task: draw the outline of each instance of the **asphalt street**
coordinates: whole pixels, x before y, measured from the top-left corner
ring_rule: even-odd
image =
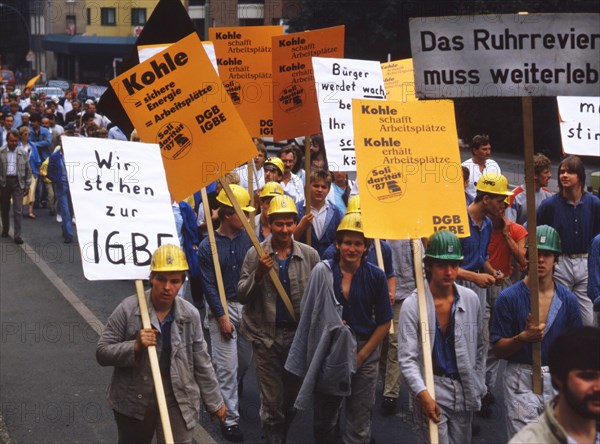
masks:
[[[0,443],[116,443],[116,427],[105,397],[112,369],[100,367],[95,361],[95,350],[98,334],[110,314],[120,301],[135,292],[133,281],[87,281],[83,276],[78,242],[63,245],[60,226],[46,209],[37,210],[37,220],[23,219],[23,246],[14,245],[11,238],[0,240]],[[411,430],[412,418],[409,412],[406,387],[402,389],[399,412],[393,416],[385,417],[380,414],[381,388],[379,383],[373,423],[373,436],[377,443],[418,442]],[[261,442],[259,415],[260,406],[255,377],[253,371],[246,376],[241,404],[241,427],[248,443]],[[473,443],[506,443],[503,421],[497,407],[492,418],[474,420],[483,429]],[[290,432],[289,443],[312,442],[312,412],[299,412]],[[523,162],[515,156],[494,156],[512,185],[522,183]],[[202,428],[197,428],[194,437],[198,443],[223,442],[218,426],[210,423],[205,413],[201,418]],[[498,404],[502,402],[501,391],[498,386],[495,391]],[[553,170],[552,188],[556,188],[556,161]],[[600,169],[596,163],[589,171]],[[463,160],[469,154],[462,152]]]

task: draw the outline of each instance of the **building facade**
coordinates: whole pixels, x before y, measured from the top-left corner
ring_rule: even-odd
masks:
[[[135,0],[129,1],[107,0],[30,0],[31,8],[31,20],[44,21],[37,25],[35,36],[40,36],[39,50],[35,54],[39,60],[34,69],[45,72],[47,78],[63,78],[80,83],[106,83],[118,70],[118,64],[132,52],[137,37],[157,4],[159,0]],[[207,39],[208,27],[277,25],[282,24],[295,13],[294,2],[287,0],[220,0],[216,1],[198,0],[182,0],[201,38]]]

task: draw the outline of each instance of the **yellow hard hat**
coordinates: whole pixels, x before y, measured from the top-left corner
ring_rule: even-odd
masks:
[[[476,190],[492,194],[510,196],[512,195],[512,192],[508,190],[508,181],[506,177],[501,174],[494,172],[487,172],[482,175],[478,180],[476,186]]]
[[[275,214],[282,214],[287,213],[298,214],[294,200],[289,196],[284,194],[282,195],[277,195],[271,200],[268,211],[268,215]]]
[[[272,165],[276,167],[280,172],[283,176],[284,172],[284,164],[282,160],[280,158],[276,157],[271,157],[265,161],[265,163],[263,167],[268,165]]]
[[[360,201],[360,197],[357,193],[357,195],[353,196],[348,200],[348,204],[346,212],[346,214],[353,213],[359,213],[361,212]]]
[[[251,212],[255,211],[255,208],[249,205],[250,201],[250,197],[248,191],[240,185],[230,184],[229,186],[242,210],[247,212]],[[233,206],[226,193],[224,189],[221,189],[217,196],[216,200],[220,203],[226,206],[233,207]]]
[[[260,193],[259,197],[261,198],[270,197],[274,197],[279,195],[283,195],[284,193],[282,186],[277,182],[269,182],[264,185],[264,186]]]
[[[156,272],[170,272],[185,271],[189,269],[185,254],[179,246],[172,244],[164,244],[155,250],[151,262],[151,271]]]
[[[364,235],[364,232],[362,224],[362,218],[361,213],[353,212],[355,213],[350,213],[345,215],[339,225],[336,231],[352,231],[360,233]]]

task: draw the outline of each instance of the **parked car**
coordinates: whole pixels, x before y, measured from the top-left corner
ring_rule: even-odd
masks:
[[[73,97],[78,98],[81,91],[84,87],[88,86],[88,84],[75,83],[74,82],[72,91],[73,93]]]
[[[85,85],[80,91],[77,96],[77,97],[81,102],[85,102],[86,100],[90,99],[95,101],[101,97],[104,92],[108,89],[108,87],[99,85]]]
[[[70,90],[70,84],[68,81],[60,79],[51,79],[53,80],[48,80],[46,84],[47,87],[57,87],[62,89],[64,94],[65,93]]]
[[[14,72],[11,70],[6,69],[2,69],[1,71],[2,81],[1,79],[2,86],[6,87],[7,86],[12,86],[13,90],[14,89],[16,84]]]
[[[56,97],[63,98],[64,96],[64,92],[60,87],[52,86],[36,86],[34,89],[34,93],[38,94],[45,93],[47,99],[49,99],[53,96],[58,96]]]

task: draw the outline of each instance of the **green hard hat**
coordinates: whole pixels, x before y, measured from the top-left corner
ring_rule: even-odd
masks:
[[[425,254],[426,257],[443,260],[463,260],[462,247],[460,242],[456,235],[447,230],[439,230],[430,236],[427,246]]]
[[[543,250],[561,253],[561,242],[560,237],[558,233],[553,227],[546,225],[542,225],[537,227],[536,232],[536,236],[537,246],[538,250]]]

